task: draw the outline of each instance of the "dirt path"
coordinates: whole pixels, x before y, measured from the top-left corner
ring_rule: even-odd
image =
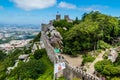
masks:
[[[82,55],[78,55],[78,57],[72,57],[68,55],[64,54],[61,55],[70,63],[68,64],[71,64],[73,66],[80,66],[82,62]]]
[[[105,51],[102,51],[96,58],[92,64],[91,62],[91,64],[87,70],[87,72],[93,74],[95,70],[94,67],[95,63],[104,59],[101,57],[104,55]]]
[[[79,67],[82,63],[82,55],[80,55],[77,57],[72,57],[68,55],[64,54],[61,55],[70,63],[68,64],[72,64],[71,65],[76,67],[77,65]],[[102,51],[96,58],[93,62],[93,64],[92,62],[87,70],[88,73],[93,74],[95,70],[94,67],[95,63],[104,59],[101,57],[104,55],[105,51]]]

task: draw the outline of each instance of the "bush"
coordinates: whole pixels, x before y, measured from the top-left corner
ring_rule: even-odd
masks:
[[[33,39],[33,43],[36,42],[40,41],[41,33],[41,32]]]
[[[73,78],[73,80],[82,80],[79,78]]]
[[[94,66],[96,71],[101,72],[102,72],[105,66],[107,65],[111,65],[112,62],[109,60],[101,60],[103,61],[99,61],[94,65],[96,66]]]
[[[0,61],[5,59],[6,58],[6,54],[2,51],[0,49]]]
[[[44,49],[39,49],[37,50],[36,50],[34,54],[34,58],[38,60],[39,59],[43,56],[42,55],[46,53],[46,50]]]
[[[115,77],[110,80],[120,80],[120,78],[116,77]]]
[[[106,76],[119,76],[120,74],[120,70],[119,66],[115,67],[117,66],[114,66],[110,60],[103,60],[98,62],[97,62],[94,67],[95,67],[95,70],[100,73]]]
[[[92,62],[96,59],[90,55],[83,55],[83,62],[82,63],[84,64],[88,62]]]
[[[100,50],[101,49],[111,48],[111,46],[107,43],[101,40],[99,41],[98,41],[97,46]]]
[[[104,59],[108,59],[108,54],[111,52],[109,51],[108,51],[104,53],[103,57]]]
[[[25,63],[21,63],[18,67],[14,69],[11,75],[15,76],[15,75],[19,76],[17,77],[23,79],[21,80],[27,79],[28,80],[29,78],[33,79],[37,79],[39,76],[39,75],[44,73],[46,69],[46,65],[42,62],[44,61],[34,60],[30,60],[29,62]]]
[[[102,50],[100,49],[98,49],[97,52],[101,53]]]

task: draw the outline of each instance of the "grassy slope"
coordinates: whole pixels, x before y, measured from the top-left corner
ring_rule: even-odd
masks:
[[[38,79],[36,80],[53,80],[53,63],[51,63],[47,55],[45,53],[41,59],[42,60],[43,60],[46,65],[47,68],[44,74],[40,75]],[[64,77],[62,77],[57,80],[65,80]]]
[[[47,68],[44,74],[40,75],[40,77],[36,80],[52,80],[53,74],[53,65],[50,61],[47,55],[45,53],[41,59],[42,60],[43,60],[46,65]]]

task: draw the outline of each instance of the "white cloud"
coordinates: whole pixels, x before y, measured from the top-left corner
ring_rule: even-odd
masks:
[[[108,6],[95,5],[91,5],[93,6],[85,7],[80,7],[79,10],[84,11],[100,11],[104,9],[109,8]]]
[[[0,6],[0,10],[4,9],[3,6]]]
[[[10,0],[15,3],[17,7],[21,8],[25,10],[29,10],[38,9],[42,9],[50,7],[56,4],[56,0]]]
[[[76,9],[77,8],[76,5],[65,2],[64,3],[63,1],[59,3],[58,6],[60,8],[72,9]]]

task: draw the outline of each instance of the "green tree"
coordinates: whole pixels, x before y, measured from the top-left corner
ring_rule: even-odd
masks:
[[[61,20],[59,21],[54,21],[53,26],[56,27],[62,27],[60,28],[66,27],[68,29],[72,27],[73,25],[73,23],[70,23],[65,20]]]
[[[7,55],[2,51],[0,49],[0,61],[5,59]]]
[[[46,54],[46,50],[44,49],[39,49],[35,51],[34,54],[34,58],[38,60],[39,59],[41,58],[43,54]]]
[[[74,26],[75,24],[79,24],[80,22],[80,21],[77,16],[73,22]]]
[[[39,34],[33,39],[33,43],[34,42],[40,41],[41,33],[40,31]]]
[[[84,22],[79,23],[81,24],[76,25],[67,32],[64,37],[64,42],[63,40],[64,44],[64,51],[66,51],[68,53],[73,54],[73,52],[78,51],[80,51],[89,49],[93,48],[91,47],[97,44],[94,43],[96,43],[98,39],[97,40],[97,35],[95,34],[99,33],[97,31],[98,27],[97,23],[93,22],[86,21]],[[68,50],[69,47],[71,50]]]
[[[107,47],[107,49],[111,47],[109,44],[101,40],[98,42],[97,43],[97,47],[100,49],[106,49]]]

